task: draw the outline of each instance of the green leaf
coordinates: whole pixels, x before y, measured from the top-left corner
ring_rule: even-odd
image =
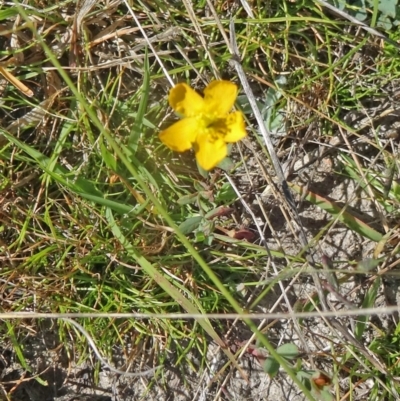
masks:
[[[379,2],[378,9],[386,16],[390,17],[395,18],[396,14],[396,12],[397,0],[380,0]]]
[[[388,31],[391,30],[393,24],[389,17],[388,17],[384,15],[380,15],[379,19],[378,17],[377,26],[379,28],[383,28],[383,29]]]
[[[271,378],[275,377],[279,370],[280,365],[279,364],[274,358],[270,357],[269,357],[265,360],[264,365],[264,370]]]
[[[15,353],[21,365],[26,371],[31,372],[32,372],[32,370],[25,359],[23,351],[19,343],[12,324],[8,321],[5,321],[6,327],[7,325],[9,340],[10,338],[13,345],[13,350]],[[44,386],[48,386],[48,383],[39,377],[37,375],[35,378],[37,382]]]
[[[117,161],[115,157],[110,153],[104,144],[105,143],[100,143],[100,148],[101,154],[107,165],[107,166],[111,168],[115,171],[117,171]]]
[[[206,184],[205,186],[204,182],[198,181],[197,180],[193,182],[194,187],[198,192],[203,191],[206,189]]]
[[[206,237],[204,232],[202,231],[200,231],[195,233],[195,240],[194,240],[196,243],[203,242],[205,241],[207,237]]]
[[[400,200],[400,185],[397,181],[393,181],[392,185],[392,189],[393,193],[394,196],[397,201]]]
[[[184,205],[196,202],[198,195],[198,193],[195,193],[191,194],[185,195],[179,198],[177,202],[180,205]]]
[[[145,113],[147,109],[149,95],[150,85],[150,81],[149,66],[147,50],[146,51],[144,62],[144,69],[143,84],[141,90],[141,98],[135,119],[135,122],[132,128],[132,131],[129,137],[128,143],[128,147],[135,153],[136,153],[141,135],[143,131],[143,124]]]
[[[290,360],[294,359],[298,357],[299,353],[298,347],[295,344],[291,343],[287,343],[289,344],[285,344],[277,348],[277,353],[286,359]]]
[[[330,401],[334,400],[334,398],[332,394],[327,390],[323,390],[319,392],[319,397],[321,400],[322,401]]]
[[[236,100],[236,104],[239,105],[240,108],[243,114],[247,115],[251,115],[253,113],[252,108],[249,102],[247,95],[239,95]],[[262,109],[263,105],[261,102],[256,100],[256,103],[259,109]]]
[[[234,164],[230,157],[226,157],[219,163],[217,167],[227,172],[231,171],[234,167]]]
[[[272,133],[277,136],[285,135],[286,131],[286,117],[283,110],[281,110],[281,106],[278,102],[282,96],[282,92],[280,91],[278,86],[278,89],[273,88],[269,88],[266,94],[265,103],[262,108],[261,111],[266,128]],[[287,80],[284,76],[280,76],[277,80],[277,84],[285,85]]]
[[[368,18],[367,5],[365,4],[365,0],[359,0],[355,2],[354,6],[356,9],[357,10],[354,15],[355,18],[362,22],[366,20]]]
[[[211,246],[213,242],[215,237],[212,235],[208,235],[208,236],[204,238],[203,243],[203,244],[207,246]]]
[[[210,190],[206,191],[201,191],[199,192],[199,196],[203,199],[210,201],[214,200],[213,199],[213,192]]]
[[[237,195],[232,187],[229,183],[225,183],[217,194],[216,197],[216,201],[219,202],[229,202],[233,201],[237,199]]]
[[[18,9],[14,8],[7,8],[5,9],[0,11],[0,20],[6,20],[16,15],[18,15]]]
[[[200,175],[204,178],[207,179],[209,175],[209,172],[208,171],[203,169],[197,162],[197,159],[196,161],[197,167]]]
[[[375,302],[381,282],[379,275],[374,281],[372,285],[369,289],[364,298],[362,305],[360,309],[370,308],[374,306]],[[357,317],[357,323],[355,329],[355,336],[357,340],[361,339],[365,329],[369,316],[367,315],[362,315]]]
[[[344,10],[346,6],[346,1],[344,0],[332,0],[331,2],[334,6],[340,10]]]
[[[306,382],[309,384],[313,374],[313,372],[303,370],[299,370],[296,374],[296,375],[301,381]],[[308,387],[311,388],[311,386]]]
[[[195,216],[189,218],[179,225],[179,228],[181,232],[185,235],[191,233],[197,229],[200,225],[203,219],[203,216]]]
[[[374,269],[382,262],[383,262],[384,258],[376,259],[370,258],[366,258],[357,263],[357,269],[361,271],[368,272],[369,272]]]

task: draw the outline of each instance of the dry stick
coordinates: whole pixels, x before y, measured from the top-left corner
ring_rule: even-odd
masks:
[[[283,172],[281,165],[277,156],[271,140],[270,135],[266,128],[247,79],[241,64],[235,34],[234,23],[232,19],[230,23],[231,46],[232,62],[236,69],[241,82],[248,99],[254,115],[258,123],[260,131],[264,139],[281,189],[286,199],[289,209],[292,213],[295,221],[299,228],[299,236],[300,242],[306,252],[306,257],[311,269],[311,273],[319,298],[323,311],[329,311],[325,295],[318,275],[314,268],[315,264],[313,255],[310,251],[306,236],[302,226],[298,212]],[[333,317],[327,321],[338,331],[354,346],[381,372],[387,374],[386,370],[382,363],[357,340]]]
[[[246,94],[254,115],[256,119],[261,133],[264,139],[268,151],[281,189],[286,199],[289,209],[292,213],[295,220],[299,228],[299,236],[301,244],[306,251],[309,248],[307,239],[301,223],[299,215],[292,195],[284,175],[282,167],[278,158],[271,140],[271,135],[266,128],[259,110],[254,96],[252,92],[246,76],[240,62],[240,58],[235,35],[234,23],[232,19],[230,24],[231,44],[231,50],[232,58],[231,60],[237,71],[240,80]],[[313,256],[308,254],[310,264],[314,264]]]
[[[305,251],[308,247],[308,243],[303,229],[301,223],[295,203],[284,176],[282,168],[270,138],[270,134],[268,133],[257,105],[253,93],[250,88],[248,81],[240,62],[239,53],[236,40],[234,23],[231,19],[230,28],[231,42],[230,51],[233,56],[232,60],[239,76],[241,82],[259,126],[261,132],[263,136],[270,156],[280,185],[287,202],[289,209],[292,213],[299,229],[299,234],[301,245]],[[294,319],[293,322],[300,339],[302,340],[303,345],[310,356],[310,361],[314,366],[313,358],[310,352],[307,344],[302,337],[300,327],[297,319]],[[317,274],[312,272],[318,293],[322,298],[323,291]],[[264,238],[261,230],[250,208],[244,202],[244,205],[252,216],[262,238]],[[263,242],[275,271],[277,272],[272,256],[265,240]],[[281,289],[290,312],[292,312],[291,306],[283,287]],[[314,265],[313,255],[308,254],[307,259],[311,267]],[[243,204],[242,196],[240,198]]]
[[[237,71],[240,80],[246,94],[254,115],[258,123],[259,128],[266,144],[281,190],[285,197],[288,206],[299,228],[299,236],[301,244],[306,252],[309,247],[308,242],[300,220],[300,218],[292,195],[287,182],[285,178],[283,170],[271,140],[271,135],[266,128],[259,110],[254,96],[252,92],[246,76],[240,62],[240,58],[235,35],[234,23],[231,19],[230,28],[232,61]],[[312,267],[315,263],[312,254],[307,253],[307,259]],[[320,297],[322,298],[323,291],[320,285],[316,284]]]

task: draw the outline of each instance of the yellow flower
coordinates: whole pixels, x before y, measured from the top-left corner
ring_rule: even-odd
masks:
[[[237,111],[230,113],[237,96],[237,86],[230,81],[212,81],[204,91],[204,98],[184,83],[178,83],[169,93],[169,104],[176,112],[183,116],[182,119],[160,133],[160,140],[171,149],[178,152],[183,152],[192,148],[194,149],[198,164],[205,170],[210,170],[225,158],[228,152],[227,143],[234,143],[246,137],[245,125],[242,113]]]

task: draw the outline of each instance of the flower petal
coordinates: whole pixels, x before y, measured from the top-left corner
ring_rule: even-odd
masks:
[[[179,83],[170,90],[169,97],[169,104],[177,113],[181,114],[186,117],[192,117],[201,114],[204,110],[205,106],[203,98],[189,86],[184,83]]]
[[[231,113],[226,117],[226,125],[227,131],[223,141],[232,143],[240,140],[247,136],[244,119],[242,113],[238,111]]]
[[[227,156],[227,146],[221,136],[210,135],[210,130],[206,130],[208,131],[204,131],[197,136],[195,145],[194,145],[196,157],[198,164],[205,170],[209,170],[216,166],[220,162]]]
[[[212,113],[217,116],[221,116],[227,114],[232,108],[236,99],[238,90],[236,85],[229,81],[219,80],[221,81],[214,81],[209,84],[204,91],[204,101],[206,105],[208,113]]]
[[[195,142],[197,134],[202,128],[199,119],[195,118],[185,118],[175,123],[165,130],[160,133],[159,136],[160,140],[168,147],[173,150],[179,152],[183,152],[192,148],[194,142]]]

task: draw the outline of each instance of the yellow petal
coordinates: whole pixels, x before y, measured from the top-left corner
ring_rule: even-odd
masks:
[[[220,162],[227,156],[227,146],[221,136],[210,135],[210,130],[204,131],[197,136],[196,142],[194,146],[195,150],[196,158],[199,165],[205,170],[209,170],[216,166]]]
[[[186,117],[192,117],[198,115],[204,111],[204,99],[188,85],[184,83],[180,83],[171,89],[169,96],[169,104],[176,112],[181,114]]]
[[[241,112],[237,111],[229,114],[226,118],[226,125],[227,131],[223,141],[227,142],[236,142],[244,138],[247,134],[245,128],[245,124],[243,116]]]
[[[214,81],[209,84],[204,91],[204,101],[206,105],[208,113],[212,113],[217,116],[221,116],[227,114],[232,108],[236,99],[237,95],[237,87],[233,82],[227,81],[219,80],[221,81]]]
[[[202,128],[197,118],[185,118],[175,123],[165,130],[160,133],[159,136],[160,140],[168,147],[173,150],[179,152],[183,152],[190,149],[195,141],[197,134]]]

